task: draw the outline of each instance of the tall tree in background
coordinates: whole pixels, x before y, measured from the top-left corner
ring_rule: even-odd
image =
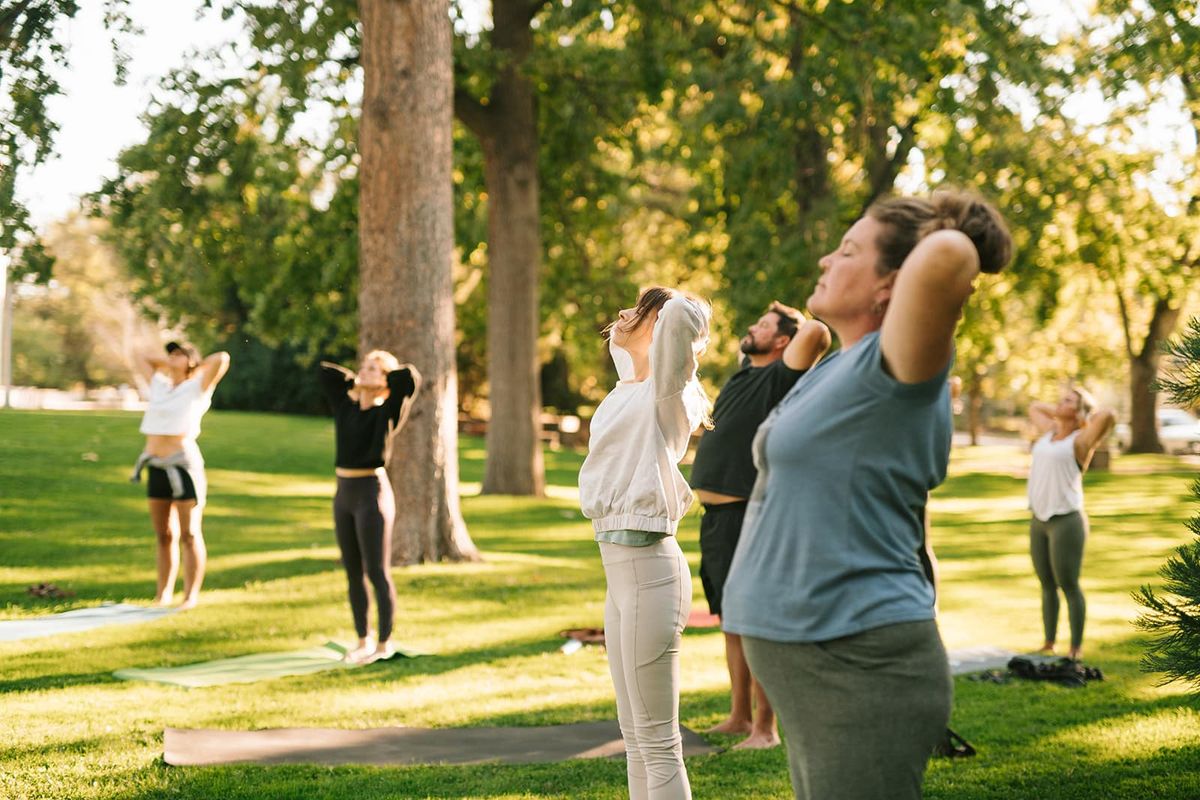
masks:
[[[540,328],[538,290],[542,251],[540,204],[538,112],[534,86],[526,66],[534,46],[533,19],[547,0],[493,0],[490,40],[495,65],[486,106],[465,88],[455,90],[454,112],[479,140],[483,150],[488,216],[487,238],[488,290],[487,342],[490,419],[487,431],[487,458],[482,490],[486,493],[537,495],[544,494],[544,471],[539,436],[542,405],[539,381],[538,337]]]
[[[672,64],[672,115],[680,120],[682,134],[669,157],[687,163],[696,177],[694,227],[710,230],[721,245],[696,257],[713,259],[741,326],[750,323],[773,296],[801,304],[816,280],[818,258],[832,248],[843,231],[875,198],[895,190],[898,178],[911,164],[935,159],[946,142],[943,125],[983,125],[996,108],[1017,108],[1027,99],[1039,108],[1050,104],[1045,89],[1058,79],[1049,65],[1050,46],[1028,32],[1029,12],[1024,6],[974,0],[933,6],[924,2],[799,3],[778,1],[761,3],[713,2],[699,24],[686,26],[695,45]],[[992,195],[994,175],[973,173],[961,181]],[[922,176],[927,184],[938,184],[946,175],[929,170]]]
[[[1200,273],[1200,13],[1195,0],[1149,0],[1137,4],[1104,0],[1097,5],[1101,16],[1093,24],[1080,61],[1096,68],[1085,76],[1096,75],[1109,98],[1123,103],[1131,117],[1148,108],[1155,100],[1177,88],[1183,95],[1183,110],[1192,130],[1193,154],[1181,200],[1183,219],[1172,242],[1159,242],[1155,252],[1156,266],[1180,278],[1165,285],[1160,281],[1137,287],[1144,292],[1149,290],[1153,311],[1140,353],[1131,348],[1131,452],[1160,452],[1155,410],[1157,403],[1153,388],[1157,375],[1161,346],[1174,331],[1182,312],[1179,285],[1193,282]],[[1126,91],[1135,85],[1143,90],[1143,101],[1131,104]]]
[[[454,312],[451,260],[454,246],[451,169],[452,156],[453,75],[449,7],[446,0],[360,0],[364,86],[359,137],[360,171],[359,235],[360,247],[360,351],[386,348],[413,362],[424,375],[423,388],[396,446],[404,456],[393,461],[391,477],[397,500],[392,559],[398,563],[479,558],[460,513],[458,493],[456,372],[454,357]]]

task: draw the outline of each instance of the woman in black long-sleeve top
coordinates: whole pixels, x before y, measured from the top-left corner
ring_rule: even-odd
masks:
[[[403,425],[422,378],[412,365],[401,365],[393,354],[378,349],[363,357],[357,374],[337,365],[322,361],[320,378],[335,418],[337,488],[333,505],[336,536],[347,575],[352,615],[359,640],[356,648],[346,655],[347,660],[364,663],[392,656],[395,648],[390,644],[396,599],[389,563],[395,507],[391,486],[384,467],[390,453],[391,436]],[[368,629],[368,580],[373,587],[378,611],[378,641],[373,644]]]

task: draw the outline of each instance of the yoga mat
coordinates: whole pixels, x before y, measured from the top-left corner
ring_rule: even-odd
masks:
[[[13,641],[79,632],[110,625],[135,623],[149,621],[174,613],[177,609],[169,607],[148,607],[129,604],[115,604],[109,603],[97,607],[78,609],[57,614],[26,619],[0,621],[0,641]]]
[[[949,651],[948,656],[952,674],[960,675],[989,670],[1006,668],[1008,661],[1017,653],[1003,648],[992,646],[965,648]]]
[[[328,642],[324,645],[293,651],[255,654],[175,667],[137,669],[119,669],[112,674],[119,679],[150,681],[192,688],[254,682],[287,676],[304,675],[334,669],[345,669],[363,666],[341,660],[346,648],[334,642]],[[398,649],[395,657],[415,657],[423,654]]]
[[[470,728],[431,729],[399,727],[359,730],[316,728],[293,728],[250,731],[196,730],[167,728],[164,733],[164,761],[173,766],[192,766],[238,763],[280,764],[285,763],[330,765],[351,764],[381,765],[511,763],[557,762],[569,759],[617,757],[625,751],[615,720],[540,727]],[[703,755],[716,751],[697,734],[681,727],[684,756]]]

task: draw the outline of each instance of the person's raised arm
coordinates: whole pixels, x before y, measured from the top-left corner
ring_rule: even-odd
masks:
[[[1050,404],[1036,401],[1030,404],[1028,412],[1029,416],[1031,422],[1040,434],[1044,434],[1052,430],[1056,427],[1055,416],[1055,407]]]
[[[161,355],[149,353],[142,353],[135,358],[135,365],[137,370],[137,374],[146,381],[150,381],[158,370],[166,368],[168,363],[166,357]]]
[[[197,368],[201,378],[201,385],[204,392],[211,392],[227,372],[230,364],[230,356],[228,352],[220,351],[208,355]]]
[[[1109,434],[1115,424],[1115,412],[1110,408],[1102,408],[1094,411],[1089,415],[1084,425],[1076,436],[1074,443],[1074,451],[1076,460],[1082,469],[1087,468],[1096,450]]]
[[[344,397],[354,383],[355,377],[354,372],[333,362],[321,361],[319,365],[318,379],[323,392],[330,403],[336,407],[337,403]]]
[[[655,397],[659,401],[679,394],[695,374],[698,366],[697,355],[708,337],[708,326],[705,313],[699,304],[685,297],[677,296],[667,301],[660,309],[650,348],[651,379],[654,385]]]
[[[946,368],[952,353],[954,332],[964,304],[980,271],[980,257],[970,238],[960,231],[945,228],[929,234],[914,247],[897,272],[882,327],[880,344],[886,368],[897,381],[908,385],[930,380]]]
[[[825,324],[815,319],[809,319],[800,326],[785,349],[783,355],[783,361],[788,368],[796,371],[807,370],[813,367],[831,345],[831,333]]]
[[[417,369],[412,364],[403,364],[398,369],[387,372],[386,379],[389,390],[389,394],[385,404],[388,414],[394,425],[394,430],[398,430],[403,427],[420,390],[422,378]]]

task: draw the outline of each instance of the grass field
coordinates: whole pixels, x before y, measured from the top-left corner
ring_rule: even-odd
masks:
[[[192,690],[113,679],[115,668],[176,665],[352,638],[343,580],[330,528],[332,428],[324,419],[214,412],[208,416],[202,444],[210,468],[209,575],[200,608],[153,622],[0,645],[0,798],[103,798],[107,800],[193,798],[623,798],[623,764],[607,760],[528,766],[383,768],[315,766],[172,768],[161,761],[163,727],[211,728],[536,725],[614,718],[615,710],[603,650],[595,648],[561,656],[559,629],[601,624],[604,574],[573,495],[578,453],[548,453],[549,500],[476,496],[484,455],[478,440],[464,440],[461,450],[467,524],[486,561],[467,565],[426,565],[397,571],[398,641],[434,653],[432,657],[245,685]],[[1188,539],[1181,522],[1196,509],[1185,501],[1194,466],[1168,457],[1122,457],[1110,473],[1088,475],[1087,492],[1092,528],[1083,581],[1090,605],[1085,660],[1102,668],[1109,680],[1080,689],[1014,682],[998,685],[957,679],[953,726],[980,750],[976,759],[933,762],[925,785],[928,798],[991,799],[1200,798],[1200,710],[1182,686],[1160,687],[1137,667],[1141,644],[1130,623],[1138,612],[1129,592],[1154,576],[1171,549]],[[126,481],[140,442],[135,414],[4,411],[0,424],[0,618],[21,618],[114,600],[146,601],[154,591],[153,546],[142,488]],[[995,447],[956,451],[949,481],[935,496],[933,540],[942,566],[941,626],[948,648],[996,644],[1022,651],[1040,642],[1039,594],[1028,559],[1022,454]],[[790,798],[784,753],[727,751],[687,762],[696,798]],[[717,631],[690,631],[683,638],[682,723],[703,731],[727,711],[721,637]],[[50,581],[77,594],[61,601],[31,598],[25,587]],[[698,516],[691,514],[679,536],[696,573]]]

